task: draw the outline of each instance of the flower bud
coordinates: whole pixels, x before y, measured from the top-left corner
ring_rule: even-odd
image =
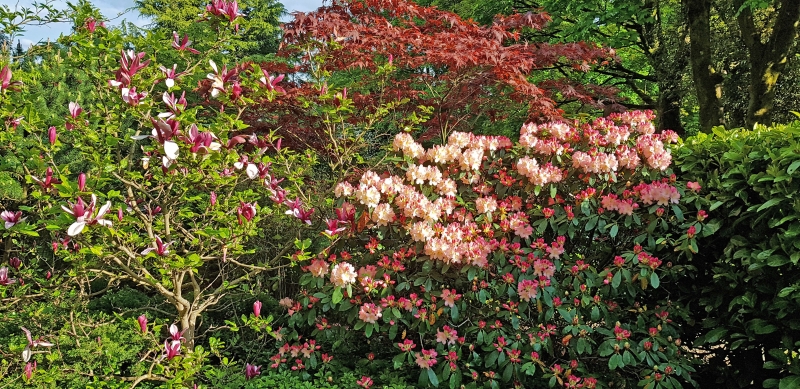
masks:
[[[54,145],[56,141],[57,136],[56,129],[54,126],[51,126],[48,131],[49,141],[51,145]]]
[[[84,173],[80,173],[78,177],[78,190],[81,192],[83,192],[85,188],[86,182],[86,174]]]
[[[259,301],[257,301],[253,303],[253,312],[255,316],[256,317],[260,317],[262,305],[263,304]]]

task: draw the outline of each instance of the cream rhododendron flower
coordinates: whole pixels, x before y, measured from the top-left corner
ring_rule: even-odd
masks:
[[[345,287],[355,282],[357,275],[354,268],[350,263],[343,262],[335,265],[331,273],[330,279],[333,284],[340,287]]]

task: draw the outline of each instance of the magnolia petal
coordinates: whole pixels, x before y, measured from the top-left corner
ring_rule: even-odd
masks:
[[[64,205],[61,205],[61,208],[66,212],[73,216],[75,216],[75,215],[72,210]]]
[[[175,83],[173,78],[167,78],[165,81],[165,83],[169,89],[173,88]]]
[[[23,362],[25,362],[27,363],[30,359],[32,355],[32,351],[30,348],[30,346],[25,346],[27,347],[23,350],[22,355]]]
[[[55,345],[54,344],[50,342],[39,340],[38,341],[34,341],[33,344],[35,346],[51,347]]]
[[[166,141],[165,143],[164,141],[164,146],[165,156],[170,159],[173,160],[177,159],[179,151],[179,148],[177,143],[170,141]]]
[[[131,139],[136,140],[141,140],[146,139],[151,137],[151,135],[138,135],[134,136],[131,136]]]
[[[254,179],[258,177],[258,166],[255,164],[251,163],[247,165],[246,171],[247,175],[250,179]]]
[[[71,225],[68,229],[67,234],[72,237],[76,236],[81,233],[87,222],[83,221],[77,221]]]
[[[113,222],[109,220],[105,219],[97,219],[96,222],[100,225],[106,227],[111,227],[113,226]]]
[[[155,249],[152,247],[148,247],[148,248],[144,250],[139,254],[143,255],[146,255],[153,251]]]
[[[9,229],[15,225],[17,223],[7,221],[3,224],[5,224],[5,228],[8,229]]]
[[[213,60],[209,60],[209,63],[213,70],[217,73],[218,73],[217,65],[216,64]]]
[[[208,148],[213,151],[219,151],[221,148],[221,144],[216,142],[211,142]]]
[[[98,219],[102,219],[103,215],[105,215],[111,207],[112,205],[111,201],[108,201],[107,203],[102,206],[98,213],[96,218]]]

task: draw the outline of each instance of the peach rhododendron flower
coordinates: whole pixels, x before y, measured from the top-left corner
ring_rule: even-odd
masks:
[[[361,306],[359,313],[359,319],[367,323],[376,323],[378,319],[382,318],[382,309],[374,304],[370,303],[366,303]]]
[[[538,282],[535,280],[526,280],[528,279],[520,281],[518,284],[517,291],[519,295],[521,300],[526,301],[530,301],[536,298],[538,291]]]
[[[328,274],[329,267],[328,263],[321,259],[316,259],[311,262],[307,269],[315,277],[323,277]]]

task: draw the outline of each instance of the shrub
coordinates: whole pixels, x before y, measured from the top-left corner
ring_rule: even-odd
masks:
[[[698,270],[696,281],[684,284],[679,292],[684,305],[692,307],[692,318],[697,322],[687,333],[697,349],[707,352],[708,365],[703,374],[704,386],[742,386],[751,383],[768,387],[795,387],[800,381],[797,352],[800,348],[800,322],[795,314],[800,308],[800,273],[797,268],[800,257],[800,211],[796,197],[800,189],[798,144],[800,140],[800,122],[771,127],[758,126],[752,131],[740,129],[731,130],[715,129],[712,135],[701,134],[688,140],[679,152],[678,161],[681,179],[699,181],[707,191],[706,197],[712,201],[707,214],[719,221],[720,229],[713,238],[703,241],[704,250],[695,257],[694,263]]]
[[[669,169],[671,154],[661,141],[677,141],[673,133],[654,134],[650,113],[631,112],[587,123],[563,122],[523,126],[518,144],[506,138],[453,133],[447,143],[426,149],[405,132],[396,136],[392,148],[400,154],[391,173],[366,172],[357,183],[337,185],[338,207],[323,233],[329,241],[317,256],[304,263],[303,290],[296,299],[283,301],[289,313],[288,328],[275,334],[285,339],[269,367],[303,372],[333,365],[354,366],[354,355],[374,361],[391,360],[394,368],[418,372],[418,386],[541,386],[593,387],[637,385],[669,388],[691,381],[692,363],[681,344],[681,323],[687,309],[673,302],[663,285],[681,282],[687,270],[682,264],[697,251],[696,236],[714,232],[695,218],[696,210],[683,205],[706,205],[695,192],[677,184]]]

